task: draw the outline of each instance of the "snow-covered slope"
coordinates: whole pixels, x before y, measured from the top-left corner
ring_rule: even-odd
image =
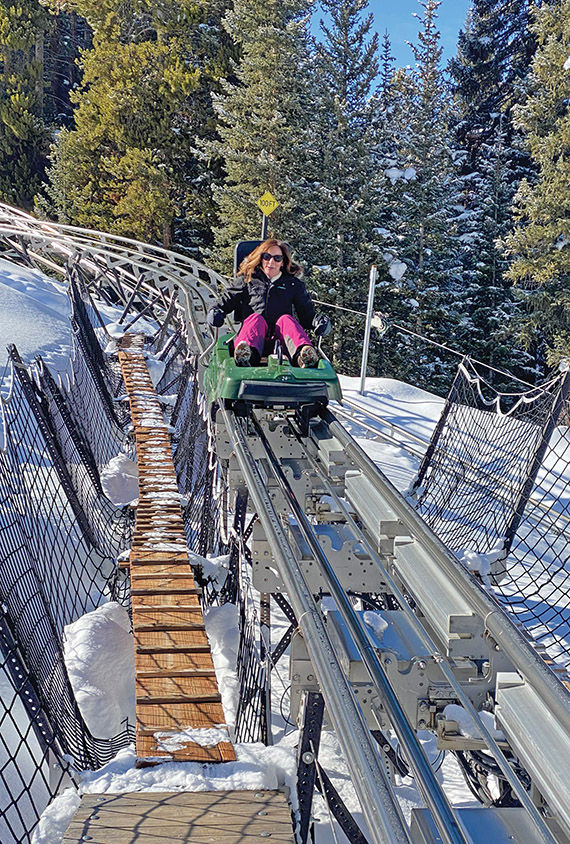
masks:
[[[361,409],[354,421],[345,421],[345,427],[399,490],[403,492],[407,490],[419,467],[419,458],[406,449],[406,432],[413,436],[415,449],[421,452],[429,440],[442,410],[444,399],[411,385],[389,378],[366,378],[364,394],[359,394],[360,378],[340,376],[344,398]],[[364,430],[358,424],[358,418],[362,418],[374,428],[393,434],[395,439],[402,442],[401,446],[368,438]],[[368,414],[381,417],[385,424],[377,424]],[[389,425],[397,426],[397,431],[389,429]],[[423,446],[416,441],[416,437],[423,441]]]
[[[70,346],[69,304],[64,284],[49,278],[38,271],[22,267],[0,258],[0,367],[7,362],[6,344],[15,343],[23,359],[28,361],[41,354],[56,370],[64,369]]]

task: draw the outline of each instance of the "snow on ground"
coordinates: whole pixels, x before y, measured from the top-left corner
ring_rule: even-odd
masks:
[[[134,504],[138,501],[138,465],[125,454],[121,452],[114,457],[101,472],[101,484],[103,491],[112,503],[118,506]]]
[[[460,734],[470,738],[481,738],[481,733],[478,727],[473,721],[469,713],[462,706],[454,704],[448,704],[444,709],[443,713],[446,719],[457,722]],[[479,716],[484,725],[497,740],[504,740],[504,735],[502,731],[495,728],[495,719],[492,713],[485,711],[480,711]]]
[[[73,787],[69,787],[54,798],[44,811],[32,835],[32,844],[60,844],[72,818],[79,807],[81,798],[77,790]]]
[[[70,346],[69,303],[64,284],[47,277],[37,270],[22,267],[0,258],[0,368],[7,363],[6,344],[15,343],[22,358],[27,362],[40,355],[57,371],[64,371],[67,367]]]
[[[80,710],[88,728],[93,736],[99,738],[111,738],[124,731],[127,721],[133,726],[135,722],[134,649],[129,614],[120,604],[111,601],[82,616],[64,629],[64,657],[67,670]]]
[[[360,394],[360,378],[340,375],[343,396],[357,402],[363,410],[369,409],[373,414],[382,416],[385,420],[408,429],[414,434],[428,441],[444,406],[445,399],[414,386],[390,378],[374,377],[366,377],[364,393]]]
[[[227,724],[231,732],[235,726],[237,709],[239,700],[239,685],[236,671],[239,641],[238,618],[238,609],[236,605],[229,603],[218,606],[212,606],[205,612],[205,619],[206,629],[210,645]]]
[[[8,361],[6,346],[11,343],[15,343],[23,360],[28,363],[38,356],[42,357],[55,372],[67,371],[71,345],[71,337],[69,320],[70,308],[65,283],[47,276],[38,270],[21,266],[0,257],[0,371]],[[122,314],[122,308],[101,304],[99,311],[108,332],[119,338],[124,333],[128,318],[122,326],[117,324]],[[152,335],[159,327],[151,320],[140,318],[132,329]],[[148,363],[156,384],[164,370],[164,363],[151,355]]]
[[[360,378],[340,376],[343,395],[347,400],[357,403],[360,410],[353,420],[343,422],[346,428],[372,460],[377,464],[399,491],[406,492],[418,472],[420,461],[405,447],[411,444],[422,452],[427,446],[444,404],[444,399],[411,385],[388,378],[366,378],[364,394],[360,394]],[[403,444],[399,445],[367,438],[363,429],[357,422],[361,420],[380,431],[386,431]],[[390,424],[405,429],[422,440],[423,444],[401,432],[390,428]],[[383,423],[375,422],[369,414],[382,417]]]

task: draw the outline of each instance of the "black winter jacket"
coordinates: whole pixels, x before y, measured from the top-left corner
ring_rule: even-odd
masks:
[[[250,282],[246,284],[243,277],[238,277],[233,285],[227,288],[216,304],[228,315],[233,310],[236,321],[242,321],[254,312],[263,315],[271,331],[272,331],[278,318],[285,314],[293,315],[293,307],[297,318],[304,329],[310,329],[315,313],[315,308],[302,280],[293,275],[283,272],[277,280],[270,280],[258,266],[254,271]]]

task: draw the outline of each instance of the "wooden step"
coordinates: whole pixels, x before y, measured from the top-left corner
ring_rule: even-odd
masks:
[[[192,703],[181,702],[175,707],[164,705],[155,705],[145,702],[137,705],[137,730],[146,730],[148,734],[164,730],[170,730],[181,731],[190,725],[194,728],[199,729],[211,728],[226,721],[220,702],[210,702],[197,705]]]
[[[163,592],[166,594],[180,594],[194,595],[198,598],[202,592],[201,588],[195,586],[192,577],[186,572],[182,573],[172,572],[165,574],[148,574],[139,571],[131,573],[132,595],[136,596],[151,595],[159,594]]]
[[[131,578],[133,575],[133,567],[136,566],[143,573],[148,572],[149,576],[158,575],[162,576],[179,573],[183,573],[188,574],[188,563],[184,563],[176,561],[170,563],[166,562],[160,562],[150,560],[131,562]]]
[[[154,606],[136,606],[136,614],[137,622],[134,626],[135,630],[150,629],[182,629],[186,627],[194,630],[196,626],[204,627],[201,609],[199,606],[192,607],[188,610],[176,608],[170,610],[168,607]]]
[[[160,747],[154,735],[145,735],[139,732],[137,736],[137,752],[140,756],[151,758],[153,765],[162,758],[166,761],[187,760],[205,764],[212,764],[235,761],[235,753],[231,742],[218,743],[214,746],[203,746],[190,741],[185,742],[175,751],[166,750]],[[99,844],[107,844],[106,841]]]
[[[148,678],[137,675],[136,690],[137,701],[144,700],[150,702],[169,697],[174,697],[191,700],[205,698],[221,699],[218,688],[215,673],[209,676],[202,673],[197,675],[168,676],[161,676]]]
[[[136,590],[132,595],[132,607],[138,612],[144,611],[159,607],[163,610],[182,610],[190,612],[201,611],[199,596],[194,592],[182,590],[174,592],[169,590],[167,593],[159,593],[154,590]]]
[[[160,706],[167,705],[177,705],[189,703],[194,704],[206,704],[221,703],[221,697],[219,693],[215,695],[196,695],[192,696],[186,695],[166,695],[162,697],[149,697],[145,695],[136,695],[136,704],[143,704]]]
[[[204,677],[208,678],[212,677],[215,678],[216,674],[214,669],[204,669],[190,668],[175,670],[171,668],[166,668],[162,669],[147,669],[149,670],[139,669],[137,672],[137,678],[142,684],[146,679],[159,678],[193,678]]]
[[[170,650],[155,652],[135,652],[135,666],[137,672],[155,671],[159,672],[170,671],[174,677],[176,672],[189,670],[206,671],[213,671],[213,663],[210,651],[202,649],[191,651],[174,651]]]
[[[167,551],[152,549],[149,550],[138,548],[130,553],[130,559],[131,565],[137,564],[142,564],[149,562],[156,564],[168,563],[169,564],[176,563],[187,566],[189,563],[187,551]]]
[[[209,644],[199,645],[194,645],[179,644],[175,645],[136,645],[136,654],[154,654],[177,653],[210,653],[210,649]]]
[[[151,623],[140,623],[140,621],[133,625],[135,634],[136,635],[149,632],[187,632],[205,630],[203,622],[198,623],[184,622],[170,622],[167,620],[157,620]]]

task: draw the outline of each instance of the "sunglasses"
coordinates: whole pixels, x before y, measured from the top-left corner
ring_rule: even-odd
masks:
[[[262,260],[268,262],[271,260],[275,261],[275,263],[281,263],[283,260],[283,255],[274,255],[270,253],[264,252],[261,256]]]

